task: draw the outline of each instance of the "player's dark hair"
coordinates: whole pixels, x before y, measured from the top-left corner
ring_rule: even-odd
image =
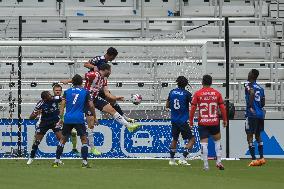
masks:
[[[253,79],[256,80],[257,79],[259,75],[259,71],[257,69],[253,69],[251,70]]]
[[[211,76],[206,74],[207,75],[204,75],[202,80],[202,84],[206,86],[211,86],[212,84],[212,77]]]
[[[106,70],[110,70],[111,69],[111,65],[106,63],[103,64],[98,67],[98,70],[102,70],[102,71]]]
[[[72,78],[72,82],[73,86],[81,86],[83,82],[83,78],[79,75],[77,74]]]
[[[113,47],[109,47],[107,50],[107,53],[108,55],[116,57],[118,55],[118,51]]]
[[[54,91],[55,88],[61,88],[62,90],[62,86],[60,84],[56,83],[55,82],[52,86]]]
[[[188,84],[188,79],[187,78],[183,76],[179,76],[176,80],[177,84],[179,88],[185,88]]]
[[[49,91],[42,91],[41,95],[41,99],[44,100],[48,99],[49,95],[50,95]]]

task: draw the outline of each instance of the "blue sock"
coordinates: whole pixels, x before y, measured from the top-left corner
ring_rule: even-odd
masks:
[[[263,155],[263,142],[259,142],[258,145],[258,149],[261,160],[264,156]]]
[[[173,159],[175,155],[176,151],[176,149],[172,149],[171,147],[170,152],[170,158]]]
[[[189,149],[187,148],[186,147],[183,153],[183,157],[186,158],[187,157],[189,153]]]
[[[255,148],[253,144],[254,143],[249,143],[249,151],[251,155],[252,159],[252,160],[256,160],[255,153]]]
[[[87,144],[83,144],[81,148],[81,152],[82,158],[83,160],[87,160],[88,154],[88,145]]]
[[[56,154],[56,159],[60,159],[61,156],[63,152],[64,146],[64,144],[59,143],[57,147]]]
[[[38,150],[38,146],[40,143],[39,139],[38,141],[37,139],[32,146],[32,149],[30,154],[30,158],[34,158],[37,150]]]

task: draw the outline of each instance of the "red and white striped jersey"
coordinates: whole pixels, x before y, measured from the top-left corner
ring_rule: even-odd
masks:
[[[97,71],[90,71],[92,72],[88,72],[85,74],[85,78],[86,82],[85,85],[85,89],[89,90],[91,94],[93,94],[94,99],[98,94],[101,89],[103,89],[103,87],[107,86],[107,79],[101,76],[101,74]]]

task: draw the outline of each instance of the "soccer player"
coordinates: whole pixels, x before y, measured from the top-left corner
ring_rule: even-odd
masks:
[[[89,62],[84,63],[84,67],[88,68],[91,71],[96,71],[100,70],[97,68],[104,64],[114,60],[118,54],[118,52],[115,48],[111,47],[109,47],[106,54],[102,56],[97,56],[88,61]],[[109,102],[116,111],[121,115],[129,122],[135,123],[135,120],[130,118],[125,115],[117,101],[123,101],[124,99],[124,97],[120,96],[115,96],[111,94],[107,86],[105,86],[103,90],[100,90],[98,95],[102,98]]]
[[[113,61],[116,57],[118,55],[118,51],[114,48],[113,47],[109,47],[106,54],[102,56],[96,56],[90,60],[88,62],[84,63],[84,67],[89,68],[91,72],[92,71],[98,71],[98,67],[102,65],[103,64],[110,62],[108,61]]]
[[[114,119],[122,125],[124,125],[131,132],[132,132],[140,127],[140,125],[135,123],[130,123],[111,106],[109,102],[102,98],[98,95],[101,90],[105,90],[105,89],[107,85],[107,79],[111,73],[111,67],[109,64],[105,63],[100,66],[98,71],[91,71],[86,73],[85,76],[86,81],[85,86],[86,89],[89,90],[92,95],[93,101],[94,99],[95,108],[106,113],[108,113],[113,116]],[[86,109],[86,117],[88,124],[88,138],[91,151],[94,155],[100,155],[101,153],[94,146],[94,125],[92,113]],[[64,80],[63,83],[68,83],[71,81],[67,80]]]
[[[95,122],[97,122],[94,105],[91,98],[89,91],[88,91],[82,87],[83,80],[80,75],[75,75],[72,80],[73,87],[65,91],[62,100],[60,108],[60,119],[57,125],[61,125],[63,123],[62,135],[63,135],[57,147],[56,154],[56,158],[53,164],[53,167],[59,167],[60,157],[63,152],[64,146],[71,134],[72,129],[75,128],[77,132],[81,139],[82,145],[81,150],[82,160],[83,158],[82,164],[82,168],[90,168],[90,167],[87,161],[88,152],[87,137],[85,124],[84,117],[84,111],[86,106],[88,106],[94,117]],[[63,117],[65,106],[66,104],[66,112],[64,116],[64,123],[63,121]]]
[[[30,157],[27,162],[27,165],[30,165],[33,161],[35,157],[36,151],[38,150],[38,146],[46,133],[49,129],[52,129],[55,134],[57,139],[60,140],[62,136],[61,130],[61,126],[57,125],[57,123],[59,120],[59,103],[61,102],[61,98],[57,96],[52,97],[52,96],[49,91],[43,91],[41,94],[41,98],[42,100],[38,102],[34,110],[30,116],[30,119],[34,119],[39,115],[41,114],[40,122],[38,127],[37,127],[34,141],[30,155]]]
[[[224,170],[224,166],[221,162],[221,141],[220,125],[218,113],[218,109],[220,109],[222,114],[223,122],[223,126],[225,127],[227,126],[227,122],[226,109],[223,102],[222,95],[218,91],[211,87],[212,83],[212,77],[209,75],[204,75],[202,82],[203,88],[199,90],[194,94],[190,113],[190,126],[193,126],[193,121],[195,112],[198,106],[199,110],[199,116],[198,120],[199,132],[201,142],[201,152],[202,158],[204,162],[204,169],[205,171],[209,170],[208,157],[208,138],[210,134],[213,138],[215,143],[215,148],[217,159],[216,163],[216,167],[220,170]]]
[[[79,152],[76,147],[77,145],[77,134],[75,129],[73,129],[71,135],[71,142],[73,147],[72,152],[73,153],[77,156],[75,157],[79,157],[81,156]],[[58,96],[61,97],[62,93],[62,86],[60,84],[56,83],[53,86],[53,90],[54,96]]]
[[[99,96],[98,95],[100,90],[104,90],[104,89],[107,85],[107,79],[111,73],[111,67],[110,65],[105,63],[100,66],[98,71],[89,72],[85,74],[86,83],[85,84],[85,88],[89,90],[90,90],[93,95],[95,107],[99,110],[109,114],[113,116],[115,120],[126,127],[131,132],[132,132],[137,129],[140,125],[135,123],[131,124],[112,107],[109,102]],[[91,116],[89,111],[88,113],[87,111],[87,116]]]
[[[247,139],[250,155],[251,153],[252,160],[249,165],[250,166],[259,166],[265,164],[266,162],[263,155],[263,144],[261,136],[261,133],[264,129],[264,121],[265,113],[263,108],[265,105],[265,98],[264,89],[256,83],[256,81],[259,75],[259,71],[255,69],[253,69],[249,72],[248,77],[248,83],[245,84],[245,88],[246,110],[246,121],[245,130],[247,135]],[[258,143],[258,149],[260,157],[260,159],[256,160],[255,152],[255,148],[253,142],[253,135],[255,135],[255,138]]]
[[[185,88],[188,84],[188,79],[183,76],[179,76],[176,80],[178,87],[170,91],[168,98],[166,102],[166,108],[170,108],[171,112],[171,117],[172,127],[171,131],[172,137],[173,138],[171,143],[170,150],[170,158],[169,165],[190,165],[186,160],[188,153],[189,155],[189,151],[193,146],[195,141],[193,132],[192,132],[190,127],[188,123],[189,119],[189,105],[192,99],[192,94],[186,90],[185,89]],[[180,133],[185,141],[186,139],[188,143],[186,145],[183,154],[178,162],[178,164],[175,162],[174,157],[176,152],[177,144]]]

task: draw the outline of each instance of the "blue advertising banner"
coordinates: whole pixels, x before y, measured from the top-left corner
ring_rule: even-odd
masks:
[[[169,120],[140,120],[139,122],[142,126],[136,131],[132,133],[125,128],[113,120],[100,120],[100,125],[95,128],[94,138],[97,149],[102,152],[102,155],[95,157],[102,158],[156,158],[169,157],[169,147],[172,139],[171,136],[171,125]],[[17,134],[18,129],[17,126],[17,120],[2,119],[0,122],[0,157],[6,157],[13,149],[17,149],[17,143],[18,139]],[[51,158],[55,156],[56,147],[58,142],[53,132],[51,130],[47,132],[40,145],[37,153],[37,157]],[[29,152],[30,152],[34,137],[37,120],[24,120],[22,123],[22,148],[27,156]],[[194,127],[194,133],[196,137],[196,142],[192,150],[192,154],[198,154],[200,150],[200,146],[199,135],[196,127]],[[72,145],[70,141],[65,145],[63,157],[76,157],[72,152]],[[177,157],[179,157],[183,151],[184,141],[180,138],[178,149]],[[78,136],[77,149],[80,151],[81,144]],[[93,157],[91,153],[89,157]],[[214,153],[210,155],[214,155]],[[214,145],[213,150],[214,152]]]

